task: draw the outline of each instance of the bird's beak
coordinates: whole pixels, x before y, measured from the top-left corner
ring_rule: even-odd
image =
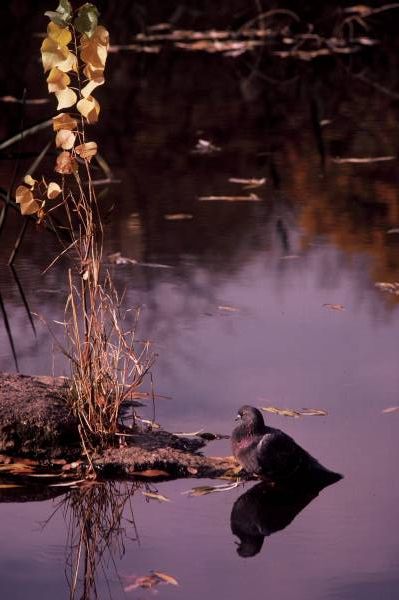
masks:
[[[235,421],[238,421],[242,419],[240,418],[242,418],[240,414],[237,414],[236,418],[235,416]]]

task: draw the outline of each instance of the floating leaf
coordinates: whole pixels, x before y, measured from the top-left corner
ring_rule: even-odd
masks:
[[[225,484],[213,486],[199,486],[195,487],[189,490],[182,493],[191,496],[201,496],[217,492],[222,492],[229,491],[236,488],[242,482],[238,481],[232,484]]]
[[[86,3],[79,8],[77,16],[74,21],[74,27],[81,33],[86,35],[91,38],[97,26],[98,21],[99,13],[98,9],[92,3]]]
[[[170,221],[189,220],[193,219],[193,215],[192,214],[184,213],[175,213],[171,214],[166,214],[164,215],[164,219]]]
[[[387,414],[395,412],[399,412],[399,406],[391,406],[393,407],[388,407],[382,410],[383,415],[384,414]]]
[[[218,310],[226,312],[239,312],[240,309],[232,306],[226,305],[219,305],[218,308]]]
[[[55,142],[57,147],[61,147],[62,149],[67,150],[71,149],[74,145],[76,137],[76,134],[71,131],[67,129],[60,129],[56,135]]]
[[[34,214],[38,212],[41,206],[38,200],[33,197],[32,191],[24,186],[19,186],[16,190],[16,202],[20,205],[21,213],[24,215],[29,215]]]
[[[55,182],[50,182],[47,189],[47,197],[52,200],[59,196],[60,193],[61,195],[61,187]]]
[[[15,484],[0,484],[0,489],[20,488],[23,487],[23,486]]]
[[[68,130],[72,131],[77,129],[78,124],[76,119],[72,118],[69,114],[65,113],[61,113],[53,118],[53,127],[54,131],[58,131],[62,129],[64,130]]]
[[[97,146],[96,142],[87,142],[85,143],[75,147],[76,154],[77,154],[82,158],[90,162],[92,157],[97,153]]]
[[[247,196],[203,196],[198,198],[198,200],[203,202],[206,201],[213,201],[236,202],[260,202],[261,198],[255,194],[252,193]]]
[[[34,187],[37,182],[37,180],[33,179],[31,175],[29,174],[25,176],[23,182],[24,180],[24,183],[32,188]]]
[[[328,414],[327,410],[321,409],[308,408],[304,408],[299,411],[299,415],[306,416],[327,416]]]
[[[156,500],[160,502],[170,502],[170,499],[163,495],[155,492],[142,492],[143,495],[148,498]]]
[[[163,581],[166,583],[177,586],[179,585],[177,580],[173,577],[172,576],[162,572],[156,571],[152,572]]]
[[[395,295],[399,295],[399,282],[375,282],[375,287],[381,290]]]
[[[89,96],[80,100],[77,104],[77,108],[80,113],[87,119],[88,123],[94,123],[98,121],[99,111],[100,113],[100,108],[99,104],[96,99],[91,96]]]
[[[266,178],[257,179],[253,178],[248,179],[234,178],[229,178],[229,182],[238,184],[244,186],[244,189],[252,189],[263,186],[266,182]]]
[[[284,408],[280,408],[272,406],[265,407],[261,407],[261,411],[267,412],[278,415],[297,418],[301,416],[324,416],[329,415],[327,411],[323,409],[308,408],[298,409]]]
[[[64,151],[59,154],[57,158],[55,167],[55,171],[61,174],[72,174],[77,170],[77,166],[76,161],[71,155],[69,151]]]
[[[322,306],[331,310],[340,311],[344,311],[345,309],[344,305],[340,304],[330,304],[326,303]]]
[[[170,477],[169,473],[165,471],[156,469],[147,469],[147,470],[131,472],[130,475],[138,476],[148,478],[166,477]]]
[[[50,93],[54,92],[58,92],[66,89],[70,83],[70,78],[67,74],[62,71],[57,67],[53,67],[50,72],[47,78],[48,90]]]
[[[60,26],[54,22],[50,21],[47,28],[48,37],[56,42],[61,46],[68,46],[72,39],[71,31],[66,27]]]
[[[69,88],[65,89],[54,93],[57,98],[58,102],[57,110],[60,110],[74,106],[77,101],[77,96],[75,92]]]
[[[50,18],[52,22],[60,26],[64,26],[70,21],[72,14],[72,8],[69,0],[60,0],[59,6],[57,7],[56,11],[48,11],[43,13]]]

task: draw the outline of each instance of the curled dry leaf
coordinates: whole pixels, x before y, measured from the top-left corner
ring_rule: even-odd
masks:
[[[72,35],[68,27],[59,26],[55,22],[50,21],[47,28],[48,39],[49,38],[54,41],[61,46],[68,46],[72,39]]]
[[[163,581],[166,583],[177,586],[179,585],[177,579],[172,576],[168,574],[162,572],[156,571],[152,572]]]
[[[266,407],[261,407],[261,411],[267,412],[278,415],[297,418],[301,416],[325,416],[329,413],[324,409],[306,408],[298,409],[284,408],[280,408],[272,406],[268,406]]]
[[[81,38],[81,48],[80,55],[83,62],[95,69],[104,69],[107,58],[109,43],[109,32],[102,26],[97,26],[95,29],[93,34],[90,38],[84,34]]]
[[[34,187],[37,182],[37,180],[33,179],[31,175],[29,174],[25,176],[23,182],[24,180],[24,183],[32,188]]]
[[[76,161],[71,155],[69,151],[64,151],[59,154],[57,158],[55,167],[55,171],[61,174],[72,174],[77,170],[77,166]]]
[[[70,52],[66,46],[60,46],[56,41],[48,37],[43,40],[41,47],[42,60],[44,72],[50,71],[54,67],[58,67],[67,59]],[[60,69],[63,71],[65,69]]]
[[[61,110],[65,108],[68,108],[75,105],[77,101],[77,96],[75,92],[69,88],[59,91],[55,92],[55,96],[57,97],[58,103],[57,110]]]
[[[76,134],[71,131],[67,129],[61,129],[57,132],[55,140],[56,146],[58,148],[60,147],[65,150],[70,150],[74,145],[76,137]]]
[[[143,495],[147,498],[156,500],[160,502],[170,502],[170,499],[163,495],[155,492],[142,492]]]
[[[34,214],[38,212],[41,206],[39,201],[33,197],[32,191],[24,186],[19,186],[16,190],[16,203],[20,204],[21,214],[26,215],[30,215]]]
[[[72,131],[77,129],[78,124],[76,119],[72,118],[69,114],[65,113],[61,113],[53,118],[53,127],[54,131],[58,131],[62,129],[64,130],[68,130]]]
[[[57,92],[64,90],[69,86],[71,80],[69,76],[57,67],[53,67],[50,72],[47,78],[48,90],[50,93]]]
[[[77,154],[82,158],[90,162],[92,157],[97,153],[97,146],[96,142],[87,142],[85,143],[75,147],[76,154]]]
[[[62,191],[60,186],[55,182],[50,182],[47,189],[47,197],[52,200],[59,196],[60,192]]]
[[[100,106],[96,99],[91,96],[86,97],[88,98],[82,98],[77,104],[77,108],[79,112],[83,115],[90,124],[97,122],[100,110]]]
[[[89,81],[81,90],[81,94],[83,98],[85,98],[89,97],[95,88],[101,85],[103,85],[105,80],[103,76],[102,77],[98,77]]]
[[[322,306],[331,310],[340,311],[344,311],[345,309],[344,305],[340,304],[332,304],[326,303]]]

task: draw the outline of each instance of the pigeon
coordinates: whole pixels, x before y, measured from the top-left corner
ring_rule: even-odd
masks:
[[[294,482],[301,484],[308,485],[313,482],[318,486],[324,486],[339,480],[342,476],[331,471],[322,465],[305,450],[298,445],[292,438],[281,430],[266,426],[261,411],[251,406],[245,405],[240,408],[236,420],[240,422],[232,432],[232,444],[233,454],[248,474],[257,476],[266,481],[277,483],[290,484]]]

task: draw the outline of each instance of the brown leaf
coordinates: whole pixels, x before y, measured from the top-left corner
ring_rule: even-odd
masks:
[[[170,221],[186,220],[190,220],[194,218],[192,214],[182,213],[173,213],[171,214],[164,214],[164,219]]]
[[[170,499],[163,495],[155,492],[142,492],[143,495],[148,498],[156,500],[160,502],[170,502]]]
[[[26,215],[30,215],[34,214],[38,212],[41,206],[40,201],[34,198],[32,191],[24,186],[19,186],[16,190],[16,203],[20,204],[21,214]]]
[[[96,142],[86,142],[86,143],[79,145],[75,147],[75,152],[82,158],[90,162],[92,157],[97,153],[97,146]]]
[[[47,189],[47,197],[52,200],[56,198],[61,192],[62,191],[60,186],[55,182],[50,182]]]
[[[171,477],[169,473],[165,471],[156,469],[146,469],[148,470],[130,472],[130,475],[133,475],[148,478],[169,477]]]
[[[71,107],[75,105],[77,101],[77,95],[73,90],[69,88],[65,88],[64,90],[54,92],[58,101],[57,110],[62,110],[62,109]]]
[[[75,172],[77,168],[76,160],[72,157],[70,152],[64,151],[59,154],[57,158],[55,167],[55,171],[61,174],[71,174]]]
[[[156,571],[154,571],[154,575],[155,575],[160,578],[160,579],[166,583],[177,586],[179,585],[177,580],[173,577],[172,576],[162,572]]]
[[[53,67],[50,72],[47,78],[48,90],[50,93],[57,92],[64,90],[68,87],[71,81],[69,76],[57,67]]]
[[[100,106],[96,99],[91,96],[86,97],[88,98],[82,98],[77,104],[77,108],[80,113],[87,119],[88,123],[94,123],[98,121],[100,110]]]
[[[345,306],[341,304],[330,304],[326,303],[322,306],[331,310],[339,311],[343,311],[345,310]]]
[[[71,150],[74,145],[76,137],[75,133],[68,129],[61,129],[57,132],[55,140],[56,146],[58,148],[60,147],[65,150]]]
[[[77,120],[72,117],[66,113],[61,113],[53,118],[53,127],[54,131],[58,131],[62,129],[72,131],[77,129],[78,125]]]

